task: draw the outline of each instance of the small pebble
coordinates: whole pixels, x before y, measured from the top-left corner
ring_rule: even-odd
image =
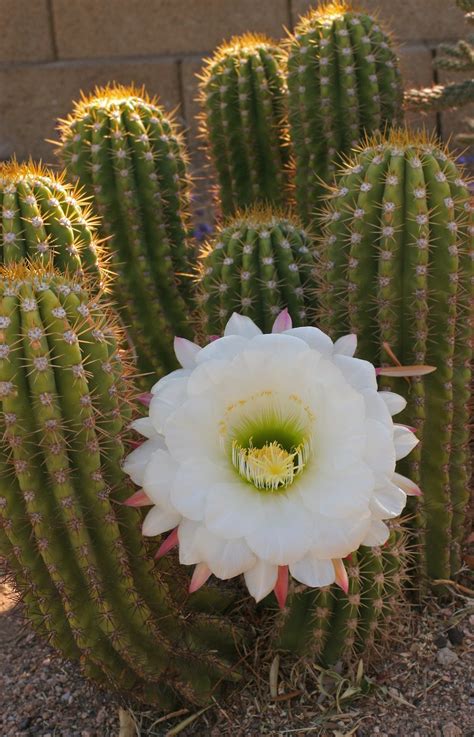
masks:
[[[434,643],[437,648],[445,648],[448,642],[448,641],[447,637],[443,634],[438,634],[434,639]]]
[[[443,737],[463,737],[461,728],[455,725],[454,723],[450,722],[442,727],[442,731]]]
[[[437,655],[437,659],[438,663],[444,667],[448,667],[459,660],[458,655],[447,647],[443,647],[438,651]]]

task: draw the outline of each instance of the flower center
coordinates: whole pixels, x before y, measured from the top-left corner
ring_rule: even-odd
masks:
[[[242,477],[259,489],[273,491],[289,486],[297,475],[304,469],[309,453],[309,444],[305,443],[299,446],[292,452],[285,449],[276,441],[265,443],[261,448],[252,446],[243,449],[234,439],[232,446],[232,463]]]
[[[266,390],[251,395],[228,406],[220,425],[220,436],[223,449],[242,479],[254,486],[257,490],[274,492],[288,488],[304,468],[311,456],[311,440],[313,433],[314,415],[297,394],[286,395],[270,390]]]

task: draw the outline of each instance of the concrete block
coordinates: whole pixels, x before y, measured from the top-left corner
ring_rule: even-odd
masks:
[[[210,51],[225,38],[248,31],[262,32],[278,37],[282,35],[282,26],[289,23],[287,0],[192,0],[90,0],[75,2],[68,0],[52,0],[59,57],[64,59],[77,58],[195,53]]]
[[[0,62],[35,61],[46,61],[54,58],[52,34],[47,0],[0,0],[0,15],[2,27],[2,38],[0,46]]]
[[[164,107],[170,110],[175,108],[179,103],[178,67],[176,62],[139,61],[132,63],[109,62],[99,63],[57,63],[20,66],[0,69],[0,98],[2,102],[2,114],[0,118],[0,158],[9,158],[14,152],[20,160],[31,155],[35,158],[42,158],[47,162],[54,162],[53,147],[45,142],[46,138],[56,138],[55,127],[57,118],[66,116],[72,107],[72,100],[77,99],[81,90],[88,92],[96,86],[112,81],[128,84],[134,82],[139,85],[144,84],[150,94],[158,94]]]

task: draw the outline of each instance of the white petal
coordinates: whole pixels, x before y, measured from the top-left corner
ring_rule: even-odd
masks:
[[[235,540],[225,540],[214,535],[201,527],[198,531],[196,537],[196,544],[201,555],[201,560],[205,562],[211,570],[214,575],[221,579],[225,580],[241,574],[253,567],[257,560],[243,539]]]
[[[294,335],[295,330],[305,330],[305,328],[298,328],[278,334],[269,334],[259,335],[253,338],[248,344],[246,352],[260,351],[271,355],[279,360],[291,359],[292,354],[300,353],[309,351],[309,347],[306,341]]]
[[[334,354],[344,355],[346,356],[353,357],[356,351],[357,345],[357,335],[353,334],[349,334],[342,337],[335,341],[334,346]]]
[[[164,447],[163,437],[157,435],[146,441],[130,453],[124,460],[122,467],[125,473],[129,475],[136,485],[142,486],[146,469],[148,464],[156,450]]]
[[[152,394],[157,394],[168,382],[178,380],[186,380],[190,375],[193,369],[185,369],[181,368],[173,371],[161,378],[154,384],[150,390]]]
[[[166,422],[168,418],[173,412],[177,408],[187,399],[187,381],[177,380],[173,380],[161,386],[157,393],[154,394],[150,403],[149,414],[152,424],[158,432],[163,433]]]
[[[357,516],[352,518],[338,519],[320,516],[314,519],[313,523],[314,529],[311,551],[321,559],[338,558],[344,558],[359,547],[370,526],[371,517],[368,511],[366,516]]]
[[[174,342],[174,349],[177,360],[183,368],[193,368],[196,363],[196,358],[201,348],[200,346],[187,339],[179,337],[175,337]]]
[[[153,425],[149,417],[142,417],[133,421],[130,425],[131,428],[145,437],[151,438],[157,435],[157,431]]]
[[[342,472],[326,473],[318,473],[317,467],[313,473],[310,467],[302,474],[301,483],[297,487],[306,508],[317,514],[321,514],[329,517],[344,518],[361,513],[366,514],[374,486],[374,476],[367,464],[361,462],[343,467]]]
[[[394,472],[396,459],[393,435],[393,429],[389,428],[384,424],[370,418],[366,420],[367,438],[367,445],[364,458],[382,484],[388,476],[390,479]]]
[[[367,417],[378,421],[384,424],[388,427],[392,427],[391,415],[379,392],[370,389],[361,391],[364,398],[365,405],[366,407]]]
[[[182,515],[190,519],[199,521],[203,519],[204,515],[206,498],[211,487],[227,476],[226,470],[204,459],[202,460],[189,460],[179,465],[170,494],[170,501]]]
[[[177,468],[177,464],[167,451],[159,449],[152,455],[144,473],[142,485],[145,492],[150,499],[157,504],[169,506],[169,502],[170,490],[173,483]]]
[[[142,534],[145,536],[152,536],[160,534],[176,527],[181,520],[181,515],[175,512],[167,510],[164,510],[157,506],[154,506],[148,513],[143,521],[142,530]]]
[[[264,509],[262,495],[245,482],[237,478],[235,481],[229,480],[224,483],[216,483],[208,491],[205,512],[205,523],[207,528],[215,534],[224,538],[234,539],[245,536],[253,532],[263,522]]]
[[[284,335],[294,336],[305,342],[311,349],[315,349],[321,354],[327,356],[331,356],[333,352],[333,341],[324,332],[317,328],[311,327],[298,327],[285,331]]]
[[[258,602],[260,601],[272,591],[276,584],[278,573],[278,566],[269,564],[259,559],[254,566],[244,574],[246,584],[250,594]]]
[[[382,519],[394,518],[400,515],[406,504],[406,494],[396,485],[387,481],[386,485],[375,490],[373,498],[370,503],[370,507],[372,512],[377,518]]]
[[[407,405],[407,401],[400,395],[394,392],[386,391],[379,391],[378,394],[383,400],[386,404],[389,411],[392,416],[404,410]]]
[[[298,496],[292,496],[290,491],[288,495],[280,494],[275,494],[263,499],[263,522],[245,537],[250,548],[259,558],[276,565],[287,565],[303,557],[312,546],[313,528],[311,516],[303,506]]]
[[[179,525],[178,531],[179,547],[179,560],[182,565],[191,565],[196,564],[202,561],[201,554],[197,544],[197,535],[202,525],[196,522],[185,519],[182,519]]]
[[[224,336],[237,335],[247,338],[251,338],[256,335],[261,334],[261,330],[257,326],[250,318],[234,312],[226,325],[224,332]]]
[[[408,495],[417,496],[421,496],[421,491],[419,487],[415,482],[408,478],[396,472],[392,475],[392,481],[401,489]]]
[[[291,574],[295,579],[304,584],[311,587],[321,587],[329,585],[335,581],[335,569],[332,560],[322,560],[312,553],[308,553],[303,559],[294,563],[290,566],[290,570]]]
[[[367,361],[343,355],[334,355],[333,359],[335,364],[342,372],[346,380],[354,388],[360,391],[367,389],[377,389],[377,384],[375,370],[372,364]]]
[[[371,522],[370,528],[361,543],[363,545],[372,547],[373,546],[383,545],[388,540],[390,533],[389,528],[381,521],[376,519]]]
[[[248,344],[248,339],[241,335],[227,335],[214,341],[202,348],[197,357],[196,362],[198,365],[211,360],[230,360],[243,350]]]
[[[396,460],[400,460],[409,454],[419,442],[419,440],[413,432],[403,427],[394,427],[394,441],[396,453]]]

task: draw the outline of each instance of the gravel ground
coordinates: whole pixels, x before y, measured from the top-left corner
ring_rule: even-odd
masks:
[[[12,607],[11,593],[7,585],[0,585],[0,647],[2,654],[2,671],[0,675],[0,737],[164,737],[179,734],[185,737],[256,737],[260,735],[279,737],[298,735],[316,737],[474,737],[474,612],[472,600],[464,595],[456,597],[456,605],[441,608],[432,602],[420,616],[405,624],[399,649],[374,670],[349,676],[323,674],[315,668],[273,663],[272,677],[265,677],[221,704],[214,704],[201,714],[184,710],[165,716],[121,703],[117,697],[101,691],[82,678],[76,665],[62,661],[22,623],[20,607]],[[271,681],[274,697],[270,692]]]

